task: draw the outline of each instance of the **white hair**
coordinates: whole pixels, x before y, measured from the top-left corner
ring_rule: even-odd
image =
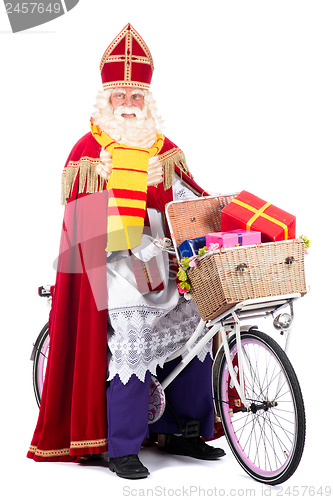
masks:
[[[103,130],[115,140],[130,146],[145,147],[151,147],[156,140],[156,133],[160,132],[162,122],[157,113],[156,103],[150,91],[140,91],[144,96],[144,105],[141,113],[139,112],[137,118],[132,118],[128,120],[115,115],[110,100],[112,92],[120,89],[112,89],[110,90],[100,90],[97,95],[92,116],[93,123]],[[138,92],[135,88],[136,94]]]
[[[138,94],[144,96],[146,95],[145,91],[141,89],[132,88],[128,88],[131,90],[131,94]],[[118,92],[122,92],[124,91],[124,87],[119,87],[111,89],[111,96],[114,93]]]

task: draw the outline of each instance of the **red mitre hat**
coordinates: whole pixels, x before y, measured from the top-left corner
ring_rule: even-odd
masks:
[[[103,85],[104,90],[114,88],[127,86],[144,89],[148,90],[151,80],[154,67],[151,54],[147,46],[144,41],[134,28],[128,23],[107,48],[102,58],[100,67]]]

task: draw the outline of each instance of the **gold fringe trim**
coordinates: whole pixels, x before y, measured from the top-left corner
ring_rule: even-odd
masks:
[[[100,177],[96,172],[96,167],[100,161],[100,159],[84,157],[78,162],[69,162],[63,171],[62,178],[61,200],[62,204],[66,204],[67,200],[70,196],[78,174],[79,174],[79,183],[78,192],[79,194],[83,192],[86,185],[86,192],[93,193],[103,190],[104,181],[100,181]]]
[[[62,175],[61,203],[66,204],[68,198],[71,196],[74,184],[79,174],[79,188],[78,193],[82,193],[86,187],[86,193],[94,193],[103,190],[104,182],[96,172],[96,166],[101,162],[99,158],[82,157],[80,161],[74,162],[69,162],[65,168]],[[168,189],[172,186],[174,178],[174,167],[175,165],[183,172],[192,177],[187,165],[184,153],[178,148],[174,148],[163,154],[158,156],[158,160],[162,162],[163,176],[163,183],[164,189]]]
[[[188,168],[185,157],[184,153],[178,148],[173,148],[173,149],[164,154],[159,156],[159,161],[162,161],[163,173],[163,180],[164,190],[168,189],[172,186],[174,178],[174,167],[175,165],[183,172],[192,177]]]

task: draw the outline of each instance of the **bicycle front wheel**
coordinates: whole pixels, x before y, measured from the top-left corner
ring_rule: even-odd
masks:
[[[49,327],[48,323],[46,323],[40,333],[34,345],[33,355],[32,359],[33,361],[33,386],[36,400],[39,407],[41,399],[43,385],[44,381],[47,362],[50,338],[49,337]]]
[[[243,406],[231,379],[225,356],[222,355],[218,377],[218,403],[222,422],[228,443],[238,462],[249,475],[260,482],[272,485],[280,484],[292,476],[299,464],[303,451],[305,439],[305,416],[304,405],[300,387],[294,369],[282,348],[269,336],[261,332],[251,330],[241,334],[241,342],[244,361],[243,364],[245,396],[250,405],[249,411]],[[236,341],[234,337],[229,344],[233,365],[237,367],[238,361]]]

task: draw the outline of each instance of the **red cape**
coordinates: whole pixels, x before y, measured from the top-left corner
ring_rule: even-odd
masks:
[[[37,461],[74,461],[83,455],[107,452],[107,428],[105,391],[106,387],[107,359],[107,304],[105,235],[107,207],[107,193],[104,182],[96,187],[94,194],[88,194],[86,187],[79,189],[80,171],[74,182],[65,209],[56,279],[49,321],[50,343],[48,360],[38,420],[29,451],[27,456]],[[65,169],[85,158],[99,159],[100,147],[89,132],[75,145],[67,161]],[[156,187],[148,186],[147,208],[155,208],[164,212],[165,204],[172,201],[172,187],[165,190],[162,183]],[[200,195],[208,195],[193,180],[187,173],[175,165],[175,171],[191,189]],[[181,151],[166,137],[160,155],[170,159],[175,151]]]

